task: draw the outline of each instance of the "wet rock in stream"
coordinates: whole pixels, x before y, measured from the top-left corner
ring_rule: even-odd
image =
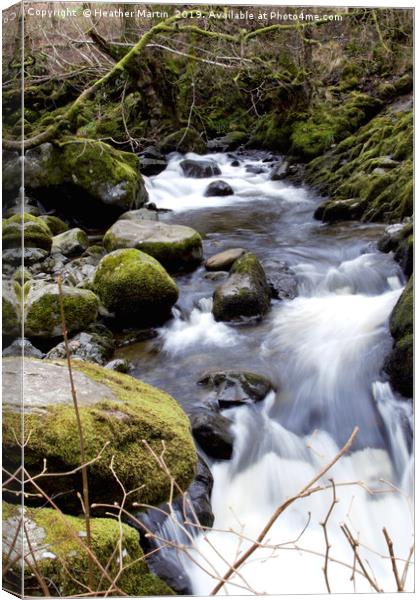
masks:
[[[220,168],[216,162],[212,160],[201,160],[185,159],[181,161],[180,166],[182,170],[185,177],[198,178],[204,178],[211,177],[217,175],[221,175],[221,171]]]
[[[218,460],[230,460],[233,450],[233,436],[230,430],[231,423],[229,419],[215,411],[209,410],[203,410],[192,414],[191,413],[190,418],[192,430],[195,439],[208,456]]]
[[[213,197],[229,196],[235,194],[232,188],[229,184],[222,180],[218,180],[209,184],[204,194],[205,197]]]
[[[274,387],[270,380],[262,375],[251,372],[243,371],[225,370],[227,371],[218,371],[208,372],[202,375],[197,383],[209,391],[209,401],[222,409],[229,408],[245,404],[251,404],[262,401]]]
[[[255,255],[247,253],[234,262],[227,280],[215,290],[213,298],[213,314],[216,321],[241,321],[252,318],[260,318],[266,314],[270,307],[271,290],[267,281],[264,270]]]

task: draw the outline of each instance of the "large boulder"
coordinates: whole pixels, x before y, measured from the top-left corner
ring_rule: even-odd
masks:
[[[60,297],[58,285],[54,283],[46,283],[42,281],[32,280],[25,284],[24,293],[25,297],[24,304],[25,334],[29,337],[53,338],[62,335],[62,325],[60,307]],[[99,303],[95,294],[91,291],[63,285],[62,290],[66,327],[69,333],[78,333],[97,319]]]
[[[206,270],[211,271],[229,271],[235,261],[246,253],[246,250],[242,248],[233,248],[224,251],[212,256],[205,262],[205,266]]]
[[[13,216],[3,221],[2,232],[3,248],[20,248],[22,245],[22,240],[25,247],[42,249],[50,251],[52,243],[52,234],[47,224],[41,218],[26,213]]]
[[[364,202],[358,199],[346,199],[344,200],[328,200],[321,203],[314,212],[314,218],[324,222],[331,223],[348,220],[357,220],[362,216],[366,206]]]
[[[245,404],[251,404],[262,401],[270,391],[274,389],[270,380],[262,375],[246,371],[214,371],[203,374],[197,383],[208,390],[210,400],[222,409],[229,408]]]
[[[152,256],[170,271],[187,270],[194,267],[201,262],[203,253],[201,236],[193,229],[186,226],[142,220],[118,220],[106,233],[103,240],[104,245],[108,252],[123,248],[135,248]]]
[[[53,254],[58,253],[68,257],[76,256],[82,254],[88,247],[89,243],[88,238],[85,232],[79,228],[74,228],[54,236],[52,242],[52,246],[51,251]]]
[[[196,454],[187,417],[175,400],[165,393],[133,378],[87,362],[72,360],[73,378],[84,436],[86,461],[92,461],[89,467],[90,497],[92,503],[111,503],[121,501],[122,491],[110,467],[112,457],[116,476],[127,491],[133,491],[129,501],[156,505],[168,499],[171,485],[168,477],[151,452],[160,455],[165,448],[164,458],[167,467],[182,489],[186,489],[194,477]],[[48,473],[71,472],[80,465],[80,446],[68,370],[66,361],[54,361],[25,359],[23,364],[25,412],[21,413],[21,399],[18,393],[23,362],[18,358],[4,358],[3,363],[3,442],[5,467],[14,473],[21,461],[21,449],[18,432],[24,419],[24,431],[32,433],[27,438],[25,448],[25,467],[31,475],[38,475],[46,466],[46,471],[42,479],[42,488],[69,512],[80,511],[80,503],[75,492],[81,492],[82,483],[79,470],[64,477],[48,476]]]
[[[228,279],[215,289],[213,300],[213,315],[217,321],[231,321],[262,317],[270,308],[271,291],[263,269],[257,258],[252,253],[246,253],[233,263]]]
[[[2,512],[3,564],[9,566],[4,574],[5,586],[19,594],[23,575],[24,590],[30,590],[33,596],[45,596],[45,589],[39,584],[42,579],[51,596],[56,596],[58,591],[60,596],[85,595],[89,580],[89,563],[86,542],[86,525],[84,517],[64,515],[52,508],[25,508],[24,516],[21,506],[2,503]],[[111,589],[114,579],[118,589],[128,596],[136,596],[173,595],[172,590],[161,580],[150,572],[143,557],[143,552],[139,543],[139,534],[134,528],[110,518],[93,518],[90,522],[93,554],[109,575],[105,576],[97,564],[93,563],[93,588],[98,595],[105,595],[106,591]],[[121,542],[122,565],[116,558],[115,552]],[[29,546],[31,550],[27,554],[23,562],[20,548]],[[22,532],[22,519],[23,515],[25,523],[25,536]],[[115,595],[115,590],[109,595]]]
[[[390,321],[390,331],[394,339],[393,349],[385,361],[385,370],[389,374],[392,386],[399,392],[407,397],[412,397],[413,393],[413,277],[411,277],[398,301],[391,314]]]
[[[200,160],[192,159],[185,159],[181,161],[180,166],[183,172],[186,177],[197,178],[206,178],[221,174],[221,170],[215,161],[207,159]]]
[[[222,180],[216,180],[218,181],[211,182],[207,188],[204,194],[205,197],[217,197],[233,195],[234,192],[231,186],[226,182]]]
[[[190,417],[193,435],[198,443],[208,456],[217,460],[228,460],[232,457],[234,439],[230,429],[231,427],[231,421],[224,416],[212,410],[208,410],[193,413]]]
[[[103,142],[89,139],[71,138],[56,144],[46,143],[27,151],[25,155],[25,187],[36,195],[37,191],[50,196],[56,195],[55,203],[62,208],[63,190],[72,188],[71,196],[82,195],[85,200],[95,201],[120,212],[140,207],[147,199],[147,195],[142,178],[139,172],[139,159],[134,154],[117,150]]]
[[[94,277],[93,286],[107,310],[114,314],[123,321],[131,321],[152,324],[157,324],[167,319],[170,315],[172,307],[178,299],[178,288],[173,280],[159,262],[147,254],[135,249],[123,249],[112,252],[104,257],[99,264]]]

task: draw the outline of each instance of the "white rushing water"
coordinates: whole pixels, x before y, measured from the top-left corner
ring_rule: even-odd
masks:
[[[412,424],[411,404],[396,396],[380,372],[391,342],[388,330],[388,318],[402,291],[403,282],[397,264],[375,250],[349,252],[330,247],[335,259],[316,261],[308,244],[307,255],[292,266],[299,280],[299,294],[295,299],[274,304],[253,350],[269,367],[279,393],[271,392],[263,402],[226,411],[233,422],[234,446],[233,459],[212,464],[214,483],[212,504],[215,520],[212,532],[198,534],[190,551],[192,559],[182,555],[182,563],[191,578],[194,594],[208,595],[228,569],[258,535],[278,506],[305,487],[335,455],[356,425],[361,429],[350,452],[341,458],[318,483],[326,489],[295,501],[280,517],[267,534],[264,543],[227,583],[218,594],[297,594],[326,592],[325,561],[326,543],[322,526],[333,500],[332,478],[338,503],[334,504],[327,525],[329,545],[328,580],[332,593],[373,591],[342,531],[346,527],[359,542],[358,550],[370,577],[382,591],[397,591],[383,530],[385,526],[392,540],[399,570],[402,574],[412,543],[412,453],[410,439]],[[300,219],[299,207],[314,204],[306,189],[271,181],[267,172],[256,175],[247,172],[244,165],[232,167],[226,154],[210,155],[221,167],[222,175],[207,179],[186,179],[178,166],[182,157],[175,154],[166,171],[146,181],[151,200],[159,207],[179,212],[220,207],[264,200],[281,201]],[[201,300],[187,316],[177,312],[173,321],[160,330],[163,352],[170,357],[205,347],[216,353],[231,346],[239,349],[248,342],[246,328],[239,329],[213,321],[210,298]],[[210,180],[227,180],[234,189],[234,195],[221,198],[203,197]],[[413,568],[409,568],[405,590],[413,590]]]

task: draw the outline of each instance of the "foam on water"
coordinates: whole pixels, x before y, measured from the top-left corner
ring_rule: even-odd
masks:
[[[299,280],[299,297],[276,304],[266,318],[265,339],[254,350],[265,361],[279,390],[258,404],[229,410],[235,442],[231,461],[214,462],[212,504],[215,520],[213,531],[197,534],[186,553],[180,553],[178,558],[191,579],[194,594],[208,595],[228,568],[260,532],[279,505],[306,486],[335,455],[356,425],[361,429],[352,448],[318,483],[325,489],[292,503],[276,522],[265,539],[266,547],[258,549],[218,593],[296,594],[325,592],[325,537],[320,523],[325,519],[333,498],[330,477],[335,481],[337,500],[327,526],[331,547],[328,571],[332,593],[373,591],[358,567],[352,580],[354,556],[341,528],[344,523],[358,540],[360,555],[367,560],[381,590],[395,592],[395,581],[382,528],[386,527],[392,539],[401,572],[412,543],[412,411],[410,403],[397,398],[381,372],[385,357],[392,344],[387,319],[401,294],[403,281],[400,269],[385,255],[371,250],[363,252],[360,244],[350,253],[347,245],[340,260],[305,261],[293,266]],[[207,179],[185,179],[179,166],[183,156],[174,153],[165,172],[146,180],[150,198],[159,207],[179,211],[261,201],[286,202],[299,215],[299,207],[310,201],[307,190],[269,180],[269,170],[257,175],[247,172],[245,166],[251,162],[266,167],[262,161],[242,159],[239,167],[232,167],[228,155],[214,154],[203,157],[191,154],[186,158],[210,158],[218,162],[222,175]],[[203,298],[186,317],[176,311],[174,321],[159,330],[164,352],[175,357],[192,349],[236,347],[239,354],[246,332],[213,320],[210,298]],[[203,193],[214,178],[229,181],[235,195],[222,198],[206,198]],[[409,569],[406,590],[413,589],[413,569]],[[171,523],[166,532],[171,539],[178,539]]]

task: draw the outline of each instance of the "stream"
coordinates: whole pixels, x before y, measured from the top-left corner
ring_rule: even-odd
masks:
[[[292,300],[272,300],[271,310],[261,322],[237,326],[215,321],[211,312],[213,291],[220,282],[207,277],[204,267],[175,278],[181,293],[171,321],[158,330],[158,337],[120,349],[117,356],[131,360],[134,376],[163,389],[174,396],[188,414],[206,404],[203,390],[195,384],[206,369],[250,370],[267,376],[277,388],[260,403],[227,409],[235,439],[232,460],[214,461],[206,457],[214,478],[212,508],[216,519],[211,532],[196,534],[193,543],[186,541],[171,523],[163,532],[189,545],[188,553],[179,553],[178,560],[189,576],[194,594],[208,595],[228,568],[260,532],[278,505],[304,487],[337,453],[357,425],[360,429],[351,449],[318,483],[328,488],[294,502],[275,523],[266,538],[266,547],[259,548],[219,594],[326,593],[324,567],[326,543],[321,522],[325,520],[333,498],[332,477],[339,502],[333,506],[328,522],[329,553],[328,578],[332,593],[373,591],[358,565],[354,566],[354,555],[341,527],[345,523],[359,543],[359,554],[368,561],[371,575],[383,591],[397,591],[382,527],[387,526],[397,558],[406,560],[412,543],[412,403],[396,396],[380,369],[393,343],[388,328],[388,318],[405,285],[404,275],[390,254],[380,253],[375,246],[385,227],[380,224],[350,222],[327,225],[313,219],[313,213],[321,198],[308,188],[284,181],[271,181],[266,152],[245,154],[213,154],[203,157],[188,153],[187,158],[213,158],[223,174],[207,179],[185,178],[180,167],[181,155],[173,153],[165,172],[145,179],[150,199],[160,209],[171,209],[159,215],[162,221],[188,225],[202,233],[205,259],[228,248],[241,247],[257,255],[269,277],[287,265],[297,277],[298,295]],[[204,197],[208,183],[220,178],[232,185],[234,196]],[[405,590],[411,591],[413,584],[410,568]],[[232,158],[239,159],[239,166],[231,166]],[[404,561],[397,561],[402,572]]]

